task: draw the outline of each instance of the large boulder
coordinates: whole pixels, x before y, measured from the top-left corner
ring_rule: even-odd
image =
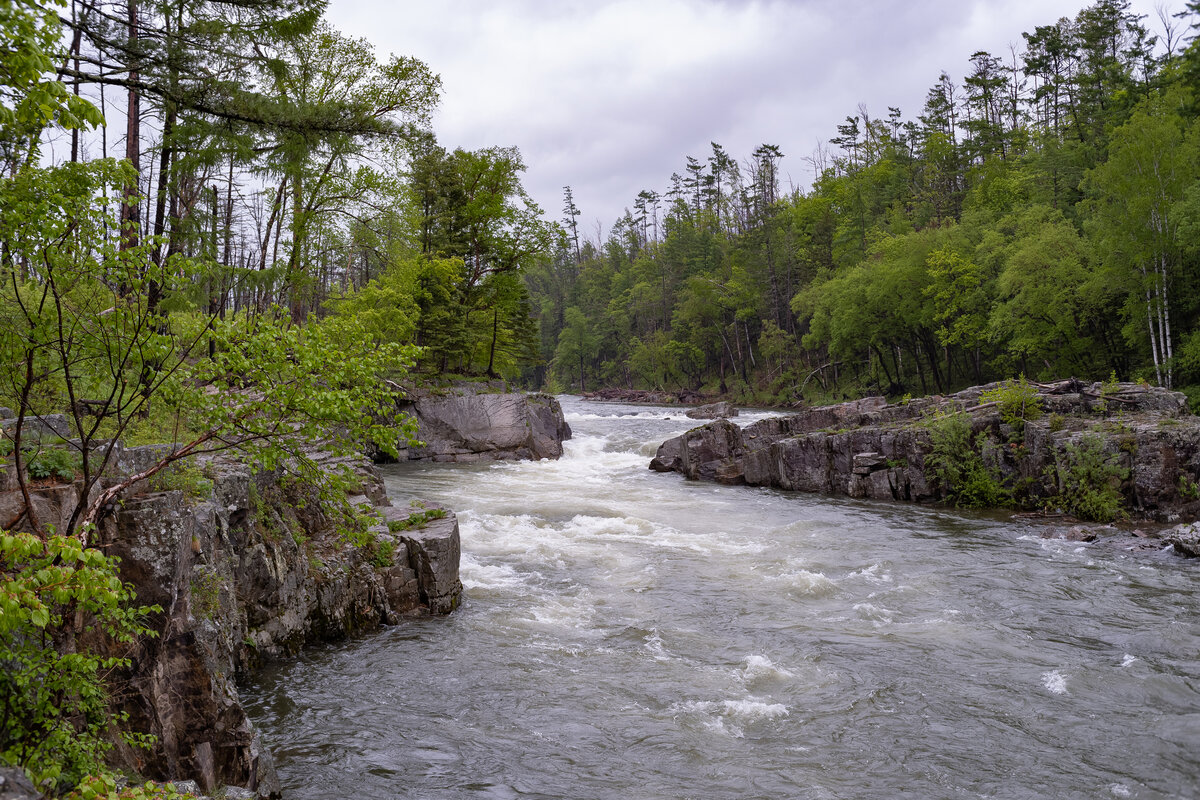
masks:
[[[733,417],[738,415],[738,410],[729,401],[722,401],[714,403],[698,406],[685,412],[686,416],[693,419],[702,419],[707,420],[728,418]]]
[[[547,394],[502,393],[482,394],[467,393],[419,396],[401,408],[416,418],[418,425],[418,438],[423,444],[404,451],[401,457],[410,460],[448,462],[558,458],[562,453],[562,442],[572,435],[557,399]]]

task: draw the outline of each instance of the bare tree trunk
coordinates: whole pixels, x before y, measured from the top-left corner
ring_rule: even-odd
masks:
[[[132,164],[136,177],[125,186],[121,215],[122,231],[120,249],[124,251],[137,247],[139,239],[140,212],[138,194],[138,176],[140,176],[140,97],[136,88],[128,89],[126,141],[126,159]],[[127,0],[128,18],[128,33],[130,49],[136,51],[138,36],[138,13],[137,0]],[[128,74],[131,87],[136,84],[140,77],[137,67],[137,55],[135,51],[133,58],[133,67]]]
[[[1148,284],[1145,287],[1145,294],[1147,313],[1148,327],[1153,361],[1156,374],[1156,383],[1162,386],[1162,374],[1159,351],[1159,345],[1156,334],[1155,317],[1151,290]],[[1148,276],[1144,268],[1142,270],[1144,282]]]

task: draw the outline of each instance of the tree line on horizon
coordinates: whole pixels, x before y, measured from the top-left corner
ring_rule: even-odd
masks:
[[[941,73],[915,119],[892,107],[882,118],[860,106],[811,160],[819,175],[809,190],[780,191],[780,148],[766,143],[740,162],[717,143],[701,158],[690,156],[664,192],[643,189],[603,241],[579,241],[574,193],[565,187],[561,238],[553,256],[525,273],[536,306],[550,385],[577,391],[604,385],[720,393],[751,402],[790,404],[873,394],[927,394],[1021,374],[1029,377],[1143,380],[1200,396],[1200,124],[1200,2],[1175,15],[1160,13],[1164,36],[1154,36],[1126,0],[1099,0],[1076,14],[1035,28],[1005,57],[976,51],[961,82]]]

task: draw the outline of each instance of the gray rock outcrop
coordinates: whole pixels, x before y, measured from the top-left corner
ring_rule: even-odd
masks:
[[[557,458],[562,455],[562,442],[572,434],[557,400],[549,394],[499,393],[476,393],[472,391],[453,391],[439,394],[419,394],[412,401],[401,404],[401,410],[414,415],[418,424],[417,438],[424,444],[403,451],[400,458],[409,460],[445,462]]]
[[[877,397],[762,420],[743,428],[721,419],[662,443],[649,468],[680,472],[688,478],[862,498],[921,502],[946,499],[945,489],[932,480],[925,460],[933,448],[925,416],[953,411],[969,411],[972,441],[985,436],[990,463],[1010,485],[1020,485],[1030,499],[1049,498],[1058,493],[1054,467],[1062,464],[1070,447],[1078,446],[1085,436],[1099,436],[1105,456],[1129,474],[1119,487],[1127,510],[1136,515],[1168,521],[1195,517],[1200,510],[1200,418],[1189,416],[1183,394],[1136,384],[1069,386],[1044,386],[1038,398],[1044,415],[1026,424],[1019,445],[993,403],[981,403],[981,395],[995,384],[944,397],[923,398],[894,406]]]
[[[0,768],[0,800],[39,800],[42,796],[41,792],[37,791],[22,770],[11,768]]]
[[[709,420],[716,419],[733,417],[738,415],[738,410],[729,401],[722,401],[714,403],[698,406],[685,412],[685,416],[694,419],[705,419]]]
[[[131,667],[113,675],[115,709],[128,714],[128,729],[158,737],[149,753],[117,744],[115,764],[155,780],[193,779],[207,793],[220,786],[243,787],[265,798],[280,794],[272,760],[241,705],[235,679],[265,661],[292,656],[308,643],[342,638],[416,615],[450,613],[460,602],[458,522],[450,511],[426,524],[392,532],[386,522],[410,516],[414,509],[392,507],[378,475],[366,460],[347,461],[317,454],[317,461],[348,463],[355,478],[345,502],[372,512],[380,521],[365,530],[355,527],[339,502],[321,498],[313,486],[278,473],[252,472],[246,465],[223,459],[206,464],[204,497],[187,496],[183,490],[152,492],[136,485],[101,521],[89,544],[120,560],[120,576],[135,588],[139,603],[162,607],[147,620],[155,637],[145,637],[134,646],[106,642],[95,633],[80,635],[80,644],[131,659]],[[62,525],[78,497],[75,485],[33,487],[42,523]],[[152,458],[156,448],[129,448],[119,462],[133,468]],[[0,510],[10,503],[17,490],[0,487]]]
[[[1163,537],[1164,541],[1173,547],[1180,554],[1191,557],[1200,557],[1200,522],[1186,525],[1179,525],[1167,532]]]

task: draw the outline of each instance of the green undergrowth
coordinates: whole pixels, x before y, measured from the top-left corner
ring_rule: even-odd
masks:
[[[437,519],[441,519],[447,516],[446,510],[438,508],[433,508],[411,513],[404,520],[393,520],[388,522],[388,529],[392,532],[399,532],[423,526],[429,522]]]
[[[1047,476],[1053,478],[1058,488],[1058,493],[1046,501],[1047,507],[1057,508],[1083,520],[1108,522],[1125,516],[1120,488],[1122,482],[1129,477],[1129,470],[1119,465],[1118,455],[1105,452],[1103,437],[1093,434],[1086,434],[1076,443],[1067,442],[1062,456],[1053,466],[1047,467]]]
[[[966,413],[957,412],[931,417],[925,423],[931,439],[931,451],[925,459],[929,474],[941,489],[947,501],[961,508],[991,508],[1011,505],[1013,500],[1012,492],[1003,485],[1001,471],[984,459],[985,454],[994,465],[997,455],[995,446],[984,432],[972,437],[971,419]]]
[[[153,737],[118,730],[126,718],[110,709],[107,680],[112,671],[129,666],[127,658],[112,655],[140,638],[155,635],[146,624],[147,615],[162,611],[156,606],[138,606],[133,588],[119,579],[116,562],[97,550],[83,548],[77,539],[54,535],[42,539],[25,533],[0,533],[0,677],[0,764],[22,768],[40,790],[53,797],[78,788],[80,797],[108,797],[91,790],[94,781],[110,775],[103,761],[118,739],[138,749],[151,746]],[[82,645],[60,653],[55,644],[65,633],[89,630],[117,645],[105,650]]]

